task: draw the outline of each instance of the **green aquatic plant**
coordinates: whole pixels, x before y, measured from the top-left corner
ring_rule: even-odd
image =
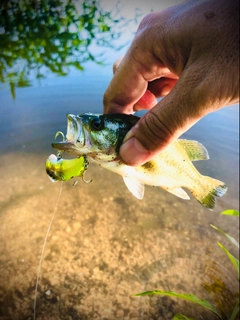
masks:
[[[152,291],[148,291],[132,295],[135,296],[146,296],[161,295],[165,296],[176,297],[199,305],[211,311],[216,315],[222,320],[224,320],[218,311],[206,300],[202,300],[194,295],[190,294],[184,294],[178,293],[171,291],[154,290]],[[238,279],[239,281],[239,260],[231,254],[225,246],[218,242],[219,247],[224,251],[231,262],[233,266],[237,273]],[[226,233],[222,230],[213,225],[210,226],[224,235],[239,249],[239,243],[232,237]],[[230,317],[228,320],[235,320],[239,312],[239,305],[240,301],[238,297],[238,299]],[[224,215],[239,216],[239,211],[235,210],[227,210],[221,213]],[[172,320],[194,320],[191,318],[189,318],[181,314],[176,314]]]
[[[164,291],[158,290],[154,290],[152,291],[148,291],[137,294],[134,294],[134,296],[158,295],[162,295],[166,296],[175,297],[197,304],[211,311],[217,315],[220,319],[222,319],[220,315],[214,307],[206,300],[202,300],[195,296],[196,295],[188,294],[182,294],[171,291]],[[174,319],[181,319],[180,317],[184,317],[183,319],[190,319],[185,316],[178,314],[179,315],[175,315],[175,317]],[[179,318],[176,318],[176,316],[178,317]]]
[[[185,316],[180,314],[176,314],[173,319],[174,320],[195,320],[193,318],[189,318]]]
[[[24,0],[0,0],[0,81],[9,84],[12,97],[15,98],[15,91],[16,87],[23,87],[31,85],[30,76],[34,76],[38,79],[43,78],[47,71],[62,76],[67,75],[71,67],[80,70],[84,70],[84,64],[88,61],[93,61],[99,64],[103,63],[98,52],[96,55],[96,48],[113,48],[118,49],[114,40],[119,39],[123,29],[128,25],[129,21],[121,15],[117,7],[113,6],[112,10],[105,10],[101,5],[101,0],[52,0],[54,1],[42,0],[30,1]]]

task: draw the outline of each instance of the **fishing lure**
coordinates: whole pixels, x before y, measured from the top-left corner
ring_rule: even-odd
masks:
[[[84,174],[88,167],[89,163],[85,155],[79,157],[74,159],[63,159],[60,154],[57,155],[51,154],[47,160],[45,165],[46,167],[46,171],[50,178],[52,182],[59,181],[67,181],[75,177],[83,177]]]
[[[77,157],[79,158],[71,159],[63,159],[61,154],[60,151],[57,155],[51,154],[46,161],[45,165],[47,174],[49,175],[51,181],[55,182],[58,181],[67,181],[75,177],[83,177],[83,176],[89,165],[89,163],[86,156],[84,155]],[[58,135],[62,135],[64,141],[65,137],[62,132],[58,131],[55,136],[55,140],[56,139]],[[85,180],[84,180],[86,182],[90,182]]]

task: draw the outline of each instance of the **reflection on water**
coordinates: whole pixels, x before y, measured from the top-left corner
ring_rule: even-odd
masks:
[[[218,201],[216,208],[212,212],[204,208],[193,199],[185,201],[158,188],[147,187],[144,200],[138,201],[127,190],[120,176],[91,164],[85,179],[93,179],[92,183],[86,184],[80,179],[75,188],[72,181],[63,184],[63,191],[48,240],[42,266],[37,303],[37,319],[172,319],[176,312],[197,319],[215,320],[214,316],[197,306],[174,299],[159,297],[132,297],[130,294],[154,289],[171,290],[183,293],[192,293],[203,299],[207,299],[220,310],[225,317],[230,315],[239,290],[234,271],[227,258],[217,245],[220,240],[234,255],[238,255],[234,246],[210,227],[210,222],[238,239],[238,221],[236,217],[221,216],[219,212],[231,208],[238,209],[238,105],[223,109],[204,118],[185,134],[186,138],[198,140],[206,146],[211,160],[195,163],[201,173],[209,175],[226,182],[229,187],[228,193]],[[84,72],[71,71],[67,77],[49,76],[41,80],[40,86],[33,78],[31,87],[16,88],[16,100],[12,99],[8,87],[0,87],[0,270],[0,319],[33,319],[33,302],[38,264],[44,239],[58,195],[60,184],[51,182],[45,172],[44,162],[52,151],[51,143],[57,130],[66,131],[66,113],[102,112],[102,95],[111,77],[111,67],[98,66],[93,62],[86,62]],[[108,61],[113,60],[112,51]]]
[[[129,23],[126,18],[120,15],[117,6],[113,7],[109,12],[103,9],[99,0],[77,1],[71,0],[63,2],[59,1],[18,1],[10,0],[2,1],[0,5],[0,42],[1,46],[0,57],[0,78],[1,82],[9,82],[12,96],[15,97],[15,87],[25,87],[30,85],[30,73],[33,69],[37,80],[46,76],[46,71],[50,71],[60,76],[67,75],[69,71],[69,67],[73,67],[79,70],[83,70],[84,63],[90,60],[101,64],[101,59],[99,55],[96,55],[96,47],[108,48],[112,48],[116,47],[116,40],[121,36],[121,29]],[[136,14],[132,19],[138,18]]]

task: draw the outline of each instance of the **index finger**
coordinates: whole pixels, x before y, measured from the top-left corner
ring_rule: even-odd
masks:
[[[131,57],[125,56],[120,65],[117,69],[104,95],[104,113],[133,113],[133,106],[144,94],[147,88],[148,82],[142,77],[141,69],[138,63]]]
[[[137,103],[147,90],[148,82],[156,79],[167,74],[170,72],[158,58],[146,48],[147,46],[146,42],[139,41],[139,37],[135,37],[134,41],[118,67],[104,95],[104,113],[133,113],[133,106]]]

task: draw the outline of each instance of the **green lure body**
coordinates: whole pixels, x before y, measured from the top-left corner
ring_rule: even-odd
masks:
[[[62,159],[60,156],[58,157],[52,154],[51,154],[47,160],[46,161],[45,168],[46,166],[46,171],[52,181],[67,181],[75,177],[82,177],[88,166],[88,162],[85,156],[81,156],[77,158],[73,159]]]

